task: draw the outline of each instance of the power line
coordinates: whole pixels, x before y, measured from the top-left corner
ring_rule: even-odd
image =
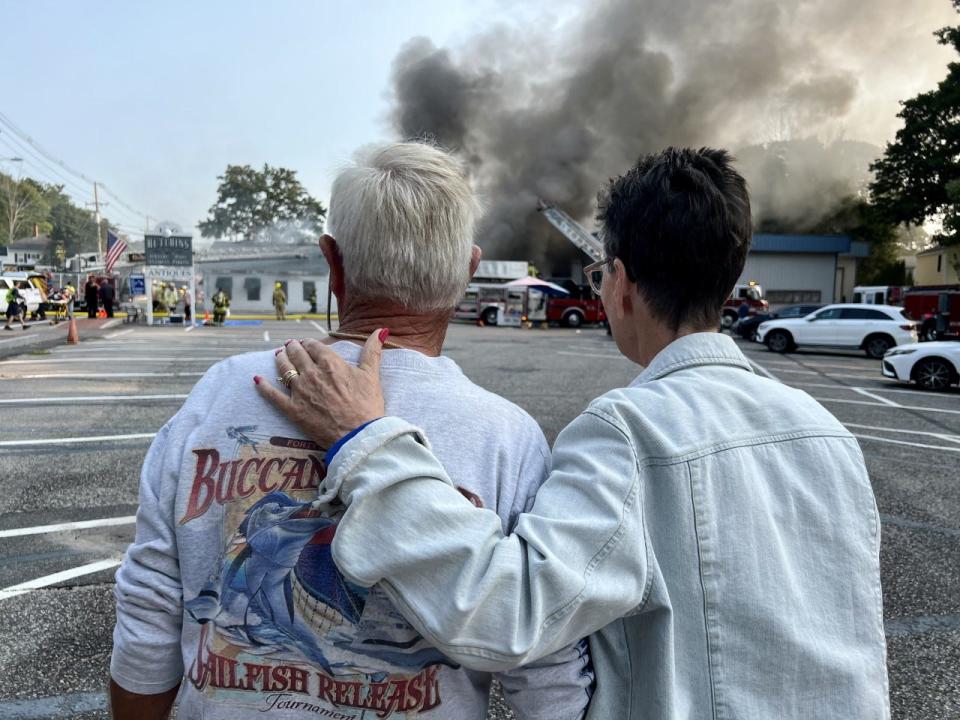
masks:
[[[27,167],[30,175],[36,175],[55,186],[59,187],[64,194],[79,205],[81,209],[88,205],[91,191],[80,187],[77,182],[69,178],[32,151],[28,146],[19,141],[12,135],[0,133],[0,142],[12,151],[22,156],[21,160]],[[134,212],[129,210],[125,211],[118,207],[118,212],[134,220],[134,224],[139,225],[140,217]]]
[[[61,167],[66,171],[92,185],[95,181],[83,173],[71,167],[64,162],[47,151],[0,111],[0,122],[21,139],[46,158]],[[123,200],[112,191],[103,189],[122,206],[144,220],[147,218],[147,214],[137,210]],[[102,183],[99,183],[100,187],[104,187]]]

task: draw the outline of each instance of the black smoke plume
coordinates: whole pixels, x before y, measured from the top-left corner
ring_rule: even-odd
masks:
[[[815,226],[843,196],[863,190],[868,168],[895,127],[896,101],[914,91],[918,76],[936,80],[944,65],[930,32],[954,19],[948,0],[903,4],[901,0],[717,0],[608,0],[585,3],[581,14],[559,27],[552,19],[494,27],[456,49],[440,48],[424,37],[411,39],[394,59],[392,120],[403,138],[429,137],[464,156],[487,209],[479,240],[488,258],[533,260],[548,270],[564,267],[575,252],[535,210],[538,196],[553,202],[591,227],[597,191],[605,180],[626,170],[640,155],[671,145],[728,147],[740,156],[740,167],[751,184],[757,227],[800,232]],[[906,75],[898,62],[912,66]]]

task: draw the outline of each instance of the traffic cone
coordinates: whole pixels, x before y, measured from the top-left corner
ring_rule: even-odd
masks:
[[[75,318],[71,317],[69,323],[69,327],[67,337],[67,344],[78,344],[80,341]]]
[[[204,316],[204,325],[209,325],[211,320],[209,311],[205,311]]]

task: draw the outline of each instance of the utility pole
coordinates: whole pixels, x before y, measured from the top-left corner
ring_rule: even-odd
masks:
[[[104,253],[101,226],[101,216],[100,212],[101,204],[99,203],[98,192],[98,186],[96,182],[93,183],[94,193],[94,203],[87,203],[87,205],[94,205],[94,217],[97,229],[98,253],[98,260],[102,260],[105,256]],[[102,206],[106,206],[109,204],[105,202]]]
[[[94,181],[94,194],[95,214],[95,218],[97,226],[98,254],[102,257],[103,253],[101,231],[101,222],[100,207],[98,197],[98,190],[97,183]]]

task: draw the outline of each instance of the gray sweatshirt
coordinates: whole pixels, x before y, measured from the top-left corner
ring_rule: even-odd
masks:
[[[116,577],[117,620],[110,674],[121,687],[136,693],[155,694],[183,682],[179,700],[181,718],[406,718],[482,720],[486,715],[492,673],[469,670],[435,649],[406,621],[379,587],[365,588],[348,581],[336,570],[329,553],[339,517],[318,511],[311,504],[324,477],[324,449],[313,444],[256,393],[252,377],[276,375],[272,351],[236,356],[212,367],[154,441],[143,466],[136,536]],[[534,494],[549,470],[549,451],[539,427],[522,409],[472,384],[451,360],[397,349],[383,353],[383,375],[387,410],[426,429],[459,491],[475,505],[494,510],[509,533],[518,515],[532,505]],[[580,718],[586,709],[593,679],[585,642],[577,642],[527,667],[498,674],[509,703],[520,718]],[[338,342],[334,349],[355,363],[361,348]]]

